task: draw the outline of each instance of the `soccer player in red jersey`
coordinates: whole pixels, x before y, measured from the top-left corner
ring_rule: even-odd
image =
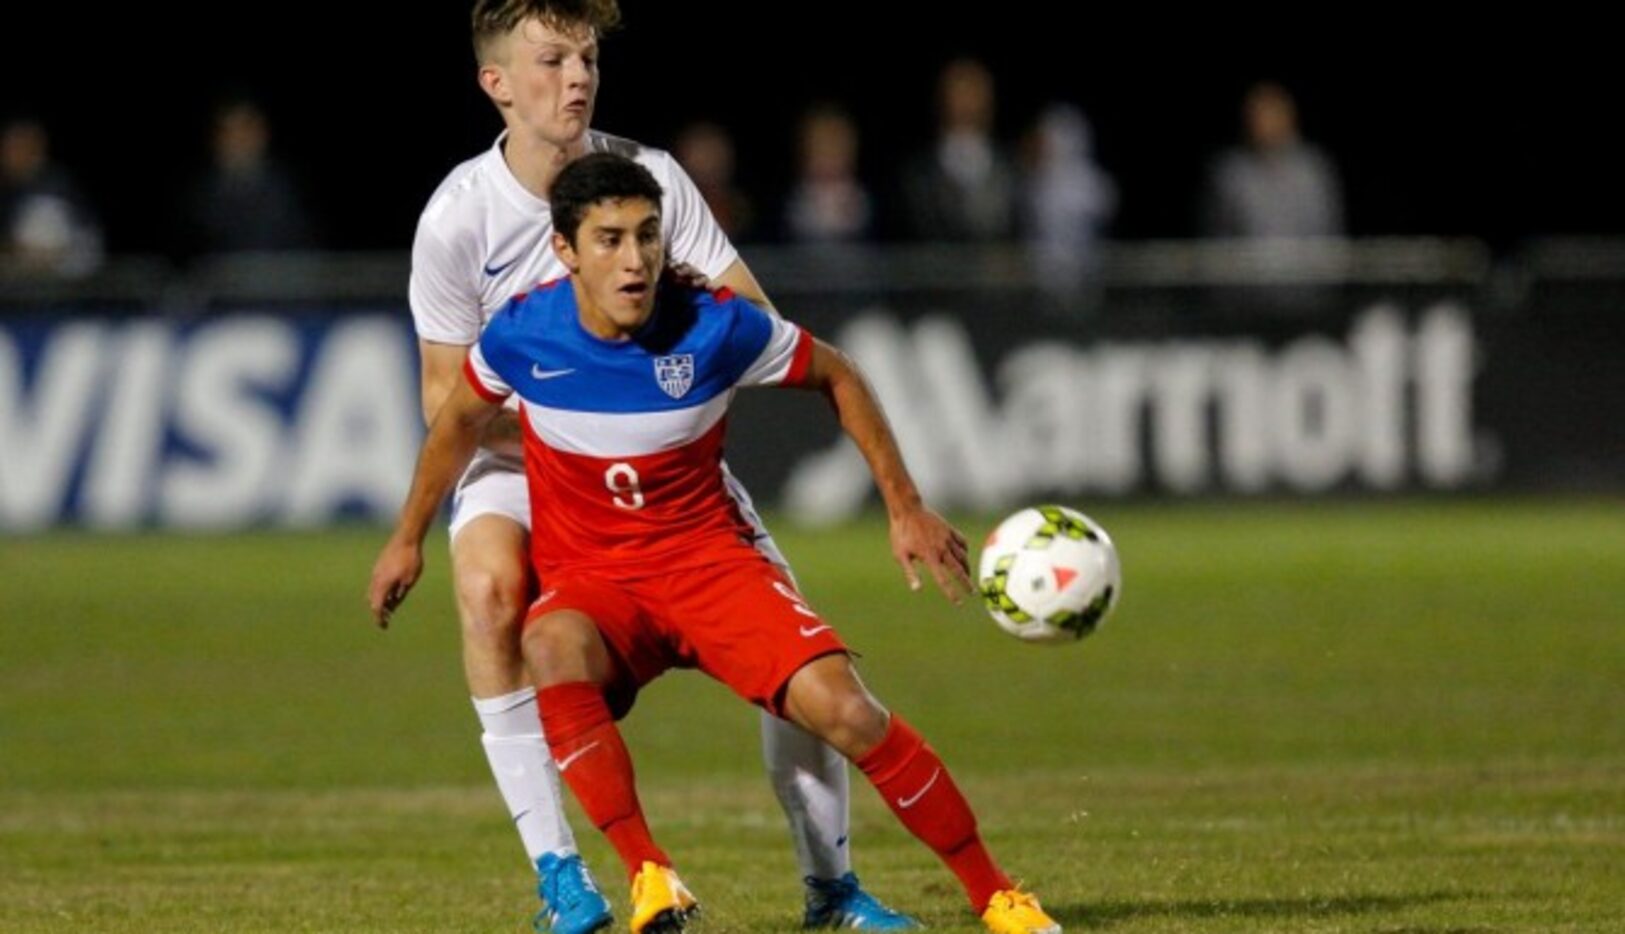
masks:
[[[962,882],[973,908],[997,934],[1048,934],[1061,928],[999,869],[980,839],[974,815],[935,751],[899,716],[888,711],[864,686],[841,639],[801,597],[786,573],[751,546],[752,527],[727,493],[721,456],[727,406],[738,388],[757,385],[803,387],[823,394],[870,466],[888,510],[893,553],[916,589],[920,561],[954,600],[970,589],[966,539],[921,501],[878,403],[851,361],[810,334],[723,289],[715,293],[662,282],[661,187],[645,168],[606,152],[584,157],[562,170],[551,192],[555,229],[551,243],[571,275],[513,299],[489,324],[465,362],[466,381],[455,388],[432,425],[400,523],[376,564],[368,596],[378,622],[386,622],[422,571],[421,542],[445,495],[473,453],[482,431],[510,396],[518,395],[532,516],[531,557],[544,588],[529,611],[523,642],[552,758],[585,811],[619,853],[633,882],[633,932],[680,931],[696,903],[649,832],[635,791],[632,762],[614,720],[628,712],[641,686],[672,667],[698,667],[749,701],[821,738],[860,768],[906,828],[936,853]]]

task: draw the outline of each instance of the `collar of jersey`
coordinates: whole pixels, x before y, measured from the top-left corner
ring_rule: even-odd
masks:
[[[506,161],[503,151],[503,144],[509,134],[505,128],[499,135],[494,143],[490,154],[495,166],[494,174],[499,188],[507,198],[526,214],[533,215],[550,215],[550,203],[530,192],[517,178]]]
[[[581,320],[581,310],[574,294],[573,285],[567,281],[564,286],[570,290],[569,317],[579,335],[592,346],[600,347],[612,352],[623,353],[630,352],[632,348],[639,346],[638,338],[647,334],[654,328],[660,315],[660,300],[657,295],[656,306],[648,320],[633,334],[621,339],[612,339],[601,337],[591,332]]]

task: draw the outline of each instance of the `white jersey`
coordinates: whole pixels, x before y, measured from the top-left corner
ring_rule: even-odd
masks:
[[[569,273],[551,246],[553,226],[550,203],[527,190],[512,173],[502,153],[505,131],[489,150],[455,167],[437,188],[420,217],[413,246],[409,299],[417,335],[427,342],[467,346],[475,344],[492,316],[513,296]],[[633,159],[648,169],[662,188],[662,226],[669,261],[686,263],[714,280],[738,259],[738,253],[716,221],[693,182],[668,152],[592,130],[586,136],[587,152],[613,152]],[[481,448],[460,480],[453,507],[451,535],[480,514],[502,514],[529,528],[530,517],[520,457]],[[743,488],[723,467],[728,487],[747,519],[762,532],[756,546],[777,563],[784,564]]]
[[[457,166],[436,190],[419,219],[413,247],[409,300],[418,337],[432,343],[474,345],[492,315],[512,296],[569,273],[551,246],[553,227],[550,203],[525,189],[511,171],[502,154],[504,132],[490,150]],[[663,190],[662,223],[669,261],[689,264],[708,277],[719,277],[739,256],[690,179],[668,152],[591,130],[586,138],[588,152],[613,152],[632,158],[649,170]]]

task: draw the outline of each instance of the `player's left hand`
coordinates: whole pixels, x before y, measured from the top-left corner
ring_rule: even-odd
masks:
[[[894,557],[902,567],[910,590],[920,590],[921,581],[914,562],[920,562],[930,571],[943,593],[957,605],[973,589],[969,570],[967,541],[962,533],[933,511],[922,505],[893,516],[890,525],[891,544]]]
[[[391,538],[375,563],[368,591],[368,601],[377,627],[387,629],[393,612],[403,601],[422,573],[423,563],[420,545]]]

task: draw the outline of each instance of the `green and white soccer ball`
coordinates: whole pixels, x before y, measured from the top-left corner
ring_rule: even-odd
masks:
[[[984,542],[979,565],[979,588],[989,612],[999,627],[1022,641],[1044,644],[1069,644],[1093,632],[1115,606],[1121,591],[1121,568],[1115,547],[1103,528],[1080,512],[1063,506],[1047,505],[1022,509],[1002,521]]]

